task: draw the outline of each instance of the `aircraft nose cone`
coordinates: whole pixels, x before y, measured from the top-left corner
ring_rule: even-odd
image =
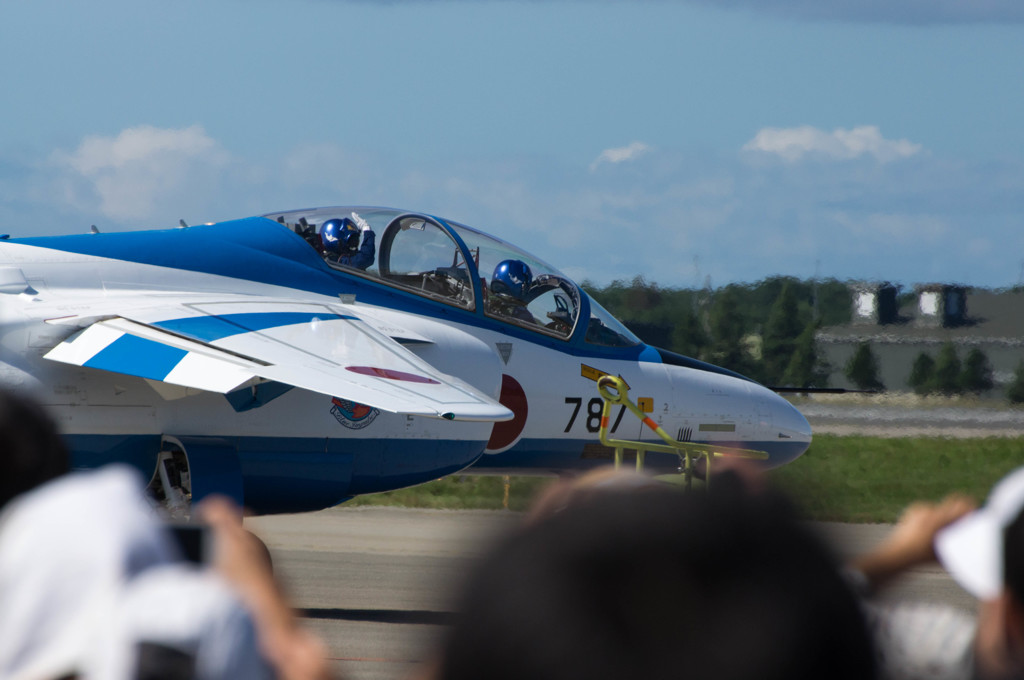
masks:
[[[803,414],[779,394],[738,374],[691,359],[662,351],[662,356],[671,360],[666,367],[680,418],[690,423],[696,421],[698,433],[694,436],[695,441],[716,442],[735,447],[759,450],[768,454],[767,467],[777,467],[795,460],[809,448],[812,436],[810,426]],[[716,426],[735,427],[736,439],[730,440],[728,436],[716,436]]]
[[[805,440],[809,442],[812,435],[812,430],[808,422],[802,413],[795,407],[782,397],[777,396],[777,405],[774,422],[781,433]]]
[[[772,426],[771,430],[777,443],[773,442],[775,450],[770,451],[770,465],[773,467],[791,462],[804,453],[810,446],[812,439],[812,430],[804,415],[794,406],[779,395],[772,393],[771,398],[773,403],[772,414]]]

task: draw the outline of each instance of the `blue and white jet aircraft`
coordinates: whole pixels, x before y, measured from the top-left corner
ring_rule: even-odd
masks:
[[[29,392],[51,409],[68,441],[76,468],[124,461],[153,477],[152,489],[174,508],[213,492],[229,494],[257,513],[297,512],[331,507],[354,496],[418,484],[476,465],[476,469],[565,471],[609,463],[612,452],[597,441],[602,405],[595,382],[603,374],[620,376],[646,415],[680,440],[767,452],[770,467],[790,462],[808,449],[812,435],[805,417],[776,393],[735,373],[644,344],[578,286],[547,263],[507,243],[452,220],[399,210],[359,206],[309,209],[178,229],[0,239],[0,385]],[[325,254],[318,228],[335,218],[375,234],[372,266],[357,269]],[[619,406],[610,421],[614,437],[655,442],[654,436]],[[649,453],[646,466],[674,470],[680,465],[675,455]]]

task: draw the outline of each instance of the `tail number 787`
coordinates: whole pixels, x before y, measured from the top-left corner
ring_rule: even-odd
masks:
[[[588,432],[595,433],[599,431],[603,405],[603,400],[599,397],[594,397],[587,402],[585,425]],[[580,413],[583,403],[583,398],[577,397],[565,397],[565,403],[573,406],[573,410],[563,432],[570,432]],[[625,405],[620,405],[618,413],[611,428],[610,433],[615,433],[622,419],[625,409]]]

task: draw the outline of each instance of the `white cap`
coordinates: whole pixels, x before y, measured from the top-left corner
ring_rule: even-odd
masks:
[[[0,516],[0,676],[8,680],[61,676],[79,670],[97,635],[102,635],[108,626],[122,587],[133,577],[151,565],[175,558],[176,551],[144,496],[144,483],[136,471],[120,465],[98,470],[64,475],[10,501]]]
[[[1024,466],[1012,472],[1001,480],[993,489],[985,505],[937,533],[935,541],[936,554],[944,567],[963,588],[980,600],[996,599],[1003,587],[1003,535],[1005,528],[1015,520],[1024,508]]]
[[[201,680],[231,680],[235,678],[250,680],[271,680],[274,676],[272,668],[262,657],[253,619],[238,597],[223,579],[210,568],[201,569],[185,562],[151,568],[133,580],[125,591],[112,625],[97,644],[93,658],[83,671],[84,680],[130,680],[135,677],[144,643],[176,651],[191,659],[193,667],[188,676]]]

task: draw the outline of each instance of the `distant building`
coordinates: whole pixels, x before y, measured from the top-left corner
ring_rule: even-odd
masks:
[[[890,284],[862,284],[852,286],[853,300],[852,320],[850,324],[822,328],[816,336],[821,353],[831,366],[830,386],[854,388],[845,375],[846,366],[860,342],[868,341],[879,363],[879,377],[889,390],[908,390],[907,382],[913,362],[922,351],[936,358],[942,343],[953,341],[962,362],[971,349],[979,348],[986,354],[992,366],[996,385],[993,391],[1002,391],[1011,380],[1018,365],[1024,358],[1024,291],[998,291],[940,284],[916,286],[912,294],[901,296],[898,289]]]
[[[968,324],[967,309],[967,288],[960,286],[934,284],[915,287],[918,303],[915,321],[919,326],[951,328]]]
[[[852,287],[853,309],[852,318],[855,325],[886,325],[899,322],[898,287],[888,283],[882,284],[856,284]]]

